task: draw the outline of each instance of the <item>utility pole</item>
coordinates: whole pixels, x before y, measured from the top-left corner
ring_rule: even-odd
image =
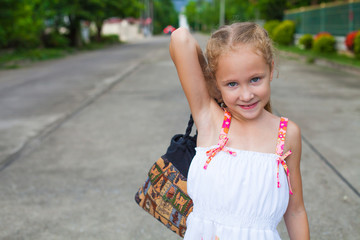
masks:
[[[220,16],[219,23],[219,27],[223,26],[225,23],[225,0],[220,0]]]
[[[154,24],[154,4],[153,0],[150,0],[149,7],[150,8],[149,11],[150,18],[151,18],[150,31],[151,37],[153,34],[154,26],[153,22]]]
[[[151,0],[144,0],[144,5],[145,7],[143,12],[144,24],[144,35],[147,37],[152,35],[153,33],[153,11],[154,13],[153,5],[153,1]]]

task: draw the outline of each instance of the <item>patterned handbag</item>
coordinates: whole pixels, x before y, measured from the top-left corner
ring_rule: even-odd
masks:
[[[193,203],[187,192],[187,174],[192,159],[195,154],[196,140],[197,135],[190,136],[191,130],[194,123],[191,114],[185,134],[178,134],[173,137],[165,155],[159,158],[153,165],[149,171],[147,180],[143,186],[141,186],[135,196],[135,200],[144,210],[148,212],[162,223],[168,228],[183,238],[186,230],[186,220],[193,208]]]

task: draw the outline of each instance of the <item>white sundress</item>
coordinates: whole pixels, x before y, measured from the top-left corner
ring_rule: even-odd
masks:
[[[242,239],[266,240],[281,239],[276,229],[287,208],[289,199],[289,190],[292,195],[289,179],[289,173],[284,159],[291,153],[290,151],[283,155],[283,149],[287,124],[287,118],[281,118],[279,130],[276,154],[240,150],[226,147],[227,135],[231,120],[231,114],[225,110],[225,116],[218,146],[206,147],[197,147],[195,155],[190,166],[187,181],[187,191],[193,201],[193,210],[187,218],[187,228],[184,238],[186,240],[235,240]],[[285,169],[285,171],[279,171],[279,167]]]

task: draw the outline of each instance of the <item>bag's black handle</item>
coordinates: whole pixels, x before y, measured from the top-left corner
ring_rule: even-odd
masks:
[[[191,133],[194,122],[192,115],[190,113],[190,118],[188,122],[188,124],[184,137],[189,137],[190,133]]]

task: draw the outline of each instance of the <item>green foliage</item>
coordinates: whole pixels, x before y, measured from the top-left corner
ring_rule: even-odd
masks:
[[[317,59],[325,59],[331,62],[335,62],[343,65],[354,66],[358,68],[360,68],[360,60],[346,54],[337,53],[337,52],[329,54],[330,53],[320,53],[303,49],[301,49],[296,46],[284,46],[280,45],[276,47],[280,50],[288,52],[296,53],[295,56],[297,56],[297,55],[306,57],[308,63],[314,62]],[[296,60],[299,57],[295,57]]]
[[[32,61],[38,61],[50,59],[57,58],[64,56],[68,53],[68,51],[63,49],[54,49],[39,48],[35,49],[21,49],[9,51],[4,51],[0,56],[0,69],[3,68],[8,69],[17,68],[24,64],[28,63]]]
[[[7,39],[5,30],[0,26],[0,48],[1,48],[7,45],[8,42]]]
[[[354,53],[356,57],[356,58],[360,59],[360,30],[356,35],[354,41]]]
[[[226,3],[225,12],[225,22],[228,24],[235,22],[243,21],[247,21],[256,19],[256,14],[255,4],[249,4],[249,1],[241,0],[226,0],[225,3]]]
[[[139,17],[140,11],[140,10],[144,8],[143,4],[141,2],[143,1],[135,0],[106,0],[107,4],[106,10],[105,13],[107,13],[108,17],[116,16],[125,17],[132,17],[136,18]],[[108,11],[112,11],[113,13],[111,14],[110,15]],[[99,1],[104,1],[102,0],[96,0]]]
[[[273,31],[273,40],[279,44],[282,45],[291,45],[293,42],[295,30],[295,24],[294,22],[289,20],[285,20],[276,27]]]
[[[60,27],[68,29],[68,35],[71,45],[78,47],[82,46],[81,31],[80,21],[91,21],[95,22],[100,37],[103,21],[108,18],[116,16],[121,17],[138,17],[143,4],[137,0],[42,0],[0,0],[0,48],[33,48],[45,46],[56,47],[68,46],[66,39],[59,35],[53,35],[47,36],[44,32],[59,32]],[[47,37],[43,38],[44,34]]]
[[[201,8],[202,8],[199,14],[199,19],[200,30],[204,32],[209,32],[216,28],[218,28],[219,22],[220,13],[219,9],[220,1],[218,0],[214,0],[214,5],[210,2],[204,1],[204,2]]]
[[[315,63],[316,60],[315,57],[310,56],[312,57],[307,57],[306,60],[307,63],[311,64]]]
[[[317,33],[314,37],[314,41],[315,41],[319,38],[323,36],[333,36],[328,32],[321,32]]]
[[[269,20],[271,21],[267,21],[264,25],[264,28],[268,33],[271,39],[272,38],[273,40],[273,32],[276,27],[280,24],[280,21],[278,20]]]
[[[189,25],[192,29],[205,32],[209,32],[213,29],[218,27],[219,21],[219,10],[220,0],[215,0],[212,2],[204,0],[199,0],[197,1],[192,1],[188,2],[188,4],[185,8],[185,14],[188,20]],[[225,2],[226,6],[225,8],[227,13],[228,2]],[[225,12],[225,18],[227,15]]]
[[[220,0],[206,1],[208,0],[200,0],[198,1],[190,1],[185,9],[185,14],[188,20],[189,24],[192,29],[199,30],[206,32],[212,31],[214,29],[218,28],[219,24],[220,7]],[[257,12],[255,4],[251,4],[246,0],[225,0],[225,24],[230,24],[234,22],[245,21],[253,20],[257,18]]]
[[[313,38],[311,34],[305,34],[299,39],[299,43],[301,47],[301,48],[306,49],[311,49],[313,44]]]
[[[197,8],[197,2],[193,1],[189,1],[185,8],[185,13],[188,23],[190,27],[190,28],[198,30],[198,25],[199,21],[198,20],[199,16],[199,12]]]
[[[61,54],[56,51],[45,51],[42,49],[38,48],[36,49],[31,49],[24,51],[19,51],[19,53],[23,54],[24,57],[33,61],[40,60],[44,60],[58,57]]]
[[[336,44],[335,38],[332,36],[325,35],[318,37],[314,42],[313,46],[313,50],[318,53],[335,53],[336,51],[335,42]]]
[[[161,34],[166,26],[171,25],[176,28],[178,27],[178,15],[171,0],[154,0],[154,18],[153,27],[154,25],[153,33],[156,34]]]
[[[40,38],[43,27],[43,19],[36,14],[38,0],[31,1],[29,0],[20,0],[16,1],[4,0],[0,0],[0,33],[2,40],[0,40],[0,46],[3,47],[30,48],[36,47],[41,44]]]
[[[278,20],[282,20],[284,15],[284,10],[286,10],[287,2],[287,0],[259,0],[257,5],[259,9],[261,18],[267,20],[272,20],[276,19]]]
[[[57,32],[52,32],[44,36],[44,41],[45,47],[52,48],[65,48],[69,46],[69,39],[65,36]]]
[[[114,34],[110,34],[108,35],[102,36],[101,41],[101,42],[111,44],[115,43],[119,43],[120,42],[119,37],[118,35]]]

